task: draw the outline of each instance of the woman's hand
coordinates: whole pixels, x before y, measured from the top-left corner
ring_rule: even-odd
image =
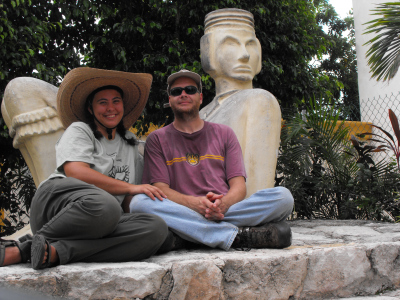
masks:
[[[157,198],[162,201],[162,199],[167,197],[163,191],[159,188],[155,186],[147,184],[138,185],[130,184],[130,183],[112,178],[98,172],[98,171],[91,169],[89,164],[82,162],[66,162],[63,166],[65,173],[68,177],[73,177],[81,180],[88,183],[93,184],[109,193],[113,195],[129,195],[133,196],[137,194],[145,194],[153,200]]]
[[[131,185],[131,188],[129,194],[132,195],[141,194],[145,194],[153,200],[158,199],[162,201],[164,199],[162,198],[167,198],[167,197],[163,191],[159,188],[149,184],[142,184],[140,185]]]

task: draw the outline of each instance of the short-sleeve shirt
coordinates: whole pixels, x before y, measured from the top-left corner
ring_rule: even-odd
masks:
[[[99,172],[112,178],[135,184],[140,184],[143,166],[143,159],[138,151],[138,147],[130,145],[116,132],[114,140],[107,140],[106,138],[96,139],[90,127],[86,123],[80,122],[74,122],[68,127],[59,140],[56,145],[56,170],[51,174],[49,178],[58,177],[66,177],[63,166],[67,162],[83,162],[89,164],[91,168]],[[114,195],[121,204],[126,195]],[[134,137],[133,133],[127,131],[126,136],[128,138]]]
[[[149,135],[146,141],[145,154],[145,163],[142,183],[147,183],[152,184],[158,182],[167,183],[170,188],[183,194],[195,196],[205,196],[209,191],[219,194],[226,194],[230,188],[228,182],[232,177],[242,176],[246,179],[246,175],[242,153],[240,145],[232,129],[226,125],[204,122],[204,126],[200,131],[190,134],[179,131],[171,124],[155,131]]]

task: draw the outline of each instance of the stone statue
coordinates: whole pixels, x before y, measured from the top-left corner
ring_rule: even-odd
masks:
[[[58,88],[50,84],[38,79],[26,77],[19,77],[10,81],[6,87],[1,107],[2,116],[9,129],[10,136],[14,138],[13,143],[13,147],[20,150],[30,170],[36,186],[37,186],[51,174],[56,169],[55,145],[64,130],[56,112],[56,99]]]
[[[237,9],[220,9],[207,14],[205,18],[205,33],[200,42],[202,68],[215,80],[216,90],[216,95],[212,102],[200,111],[200,117],[205,120],[228,125],[234,130],[242,148],[247,174],[247,195],[251,195],[258,190],[273,187],[280,139],[281,119],[281,111],[277,100],[271,93],[262,89],[253,89],[252,78],[261,71],[261,45],[255,34],[253,15],[248,11]]]

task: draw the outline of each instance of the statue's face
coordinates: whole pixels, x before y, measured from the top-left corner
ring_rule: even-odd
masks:
[[[213,50],[215,53],[215,73],[216,77],[227,77],[243,81],[251,81],[260,70],[261,64],[261,47],[259,42],[254,33],[254,32],[243,30],[219,30],[214,33],[214,44],[215,48]]]

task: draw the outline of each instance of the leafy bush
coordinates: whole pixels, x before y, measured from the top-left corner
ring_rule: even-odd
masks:
[[[399,163],[400,155],[400,129],[398,119],[394,112],[390,108],[388,113],[391,124],[396,137],[397,143],[391,134],[379,126],[373,125],[372,126],[380,130],[383,135],[376,134],[370,133],[364,133],[364,135],[371,135],[377,138],[370,138],[369,141],[377,142],[381,144],[376,149],[380,151],[384,151],[388,149],[392,150],[394,154],[396,159],[397,165],[400,172],[400,161]]]
[[[31,201],[36,189],[33,180],[26,164],[19,150],[12,147],[12,140],[8,138],[8,134],[5,130],[0,133],[0,144],[2,145],[0,148],[0,212],[5,213],[6,220],[0,221],[0,237],[9,235],[20,229],[28,223],[28,213]],[[2,125],[6,129],[2,119],[0,119],[0,126]]]
[[[7,236],[22,228],[29,223],[29,208],[36,189],[30,173],[26,165],[23,167],[24,163],[25,163],[21,157],[21,160],[13,161],[8,161],[2,164],[0,171],[0,186],[2,187],[0,195],[0,209],[5,212],[5,219],[0,222],[0,236]]]
[[[295,200],[295,209],[293,217],[297,218],[312,219],[316,218],[351,219],[394,220],[399,214],[400,204],[397,200],[400,181],[400,176],[397,171],[395,163],[383,160],[375,164],[370,152],[366,151],[370,146],[359,142],[359,151],[353,146],[348,137],[348,129],[343,127],[343,123],[338,127],[339,113],[333,105],[323,106],[311,101],[306,111],[306,116],[298,114],[282,128],[280,155],[278,159],[276,184],[285,186],[291,190]]]
[[[351,140],[355,150],[350,154],[355,158],[358,169],[354,178],[350,180],[349,185],[350,191],[354,200],[364,212],[363,218],[368,219],[384,220],[389,217],[391,220],[395,220],[400,214],[399,196],[398,192],[400,185],[399,181],[400,177],[397,168],[397,164],[393,159],[385,160],[385,159],[375,163],[372,158],[372,153],[382,151],[382,145],[376,146],[369,145],[369,143],[359,141],[352,135]]]

